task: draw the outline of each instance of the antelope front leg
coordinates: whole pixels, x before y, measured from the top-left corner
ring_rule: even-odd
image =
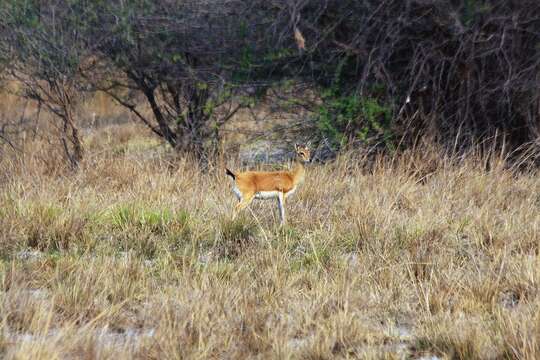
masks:
[[[278,205],[280,213],[280,226],[286,225],[285,224],[285,198],[283,193],[279,191],[278,196]]]
[[[253,200],[254,194],[249,194],[243,196],[241,201],[237,204],[236,203],[235,209],[233,215],[233,220],[235,220],[241,210],[245,209],[251,202]]]

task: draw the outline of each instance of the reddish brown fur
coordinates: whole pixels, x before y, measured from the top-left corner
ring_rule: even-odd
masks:
[[[236,179],[236,185],[242,193],[246,192],[273,191],[279,191],[285,193],[289,192],[295,185],[294,179],[294,174],[288,171],[260,172],[248,171],[247,172],[239,173]]]

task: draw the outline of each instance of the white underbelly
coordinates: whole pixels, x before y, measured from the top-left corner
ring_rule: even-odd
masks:
[[[278,196],[278,191],[260,191],[255,194],[254,198],[257,199],[263,199],[261,200],[268,199],[277,198]],[[243,197],[241,191],[235,186],[234,188],[233,186],[233,191],[238,199],[242,201]]]
[[[263,200],[277,198],[280,192],[276,191],[261,191],[256,193],[255,194],[254,198]],[[235,186],[234,185],[233,190],[233,191],[238,199],[242,200],[243,197],[241,191]],[[296,187],[293,187],[289,192],[285,193],[285,197],[289,197],[291,195],[296,191]]]
[[[268,199],[277,198],[278,196],[278,191],[260,191],[255,194],[255,199],[263,199],[261,200]]]

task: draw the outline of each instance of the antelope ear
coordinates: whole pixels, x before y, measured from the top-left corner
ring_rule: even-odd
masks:
[[[299,148],[299,146],[296,142],[294,145],[295,150],[297,151]]]

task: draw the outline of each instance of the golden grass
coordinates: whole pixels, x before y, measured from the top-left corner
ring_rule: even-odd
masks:
[[[492,158],[490,170],[485,170],[485,159],[473,155],[460,161],[442,156],[437,149],[427,147],[392,160],[378,159],[367,171],[362,156],[345,154],[332,163],[309,167],[304,185],[287,204],[289,226],[279,229],[275,202],[257,202],[236,221],[229,220],[235,200],[221,162],[201,168],[189,159],[174,157],[133,126],[99,130],[87,140],[87,158],[76,175],[65,170],[47,148],[35,143],[31,154],[0,159],[0,315],[0,350],[2,357],[22,359],[89,358],[309,358],[401,358],[431,356],[442,358],[540,358],[540,254],[540,179],[535,172],[514,173],[506,167],[504,161]]]

